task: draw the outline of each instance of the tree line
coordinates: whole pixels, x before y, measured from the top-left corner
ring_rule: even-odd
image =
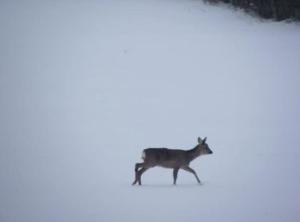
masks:
[[[247,11],[255,12],[259,15],[264,18],[272,18],[277,20],[292,19],[300,20],[300,0],[205,0],[206,2],[210,2],[214,3],[221,2],[229,3],[237,7],[245,9]]]

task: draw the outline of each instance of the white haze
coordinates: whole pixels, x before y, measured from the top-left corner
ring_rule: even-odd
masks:
[[[274,22],[257,19],[223,5],[213,6],[194,0],[80,0],[64,1],[0,1],[0,222],[61,222],[138,221],[193,222],[197,221],[214,222],[225,221],[242,222],[292,222],[299,221],[300,191],[300,97],[300,26],[296,23]],[[134,176],[134,164],[139,161],[143,147],[191,148],[196,145],[197,136],[208,136],[207,142],[215,154],[198,158],[191,165],[198,173],[204,185],[198,186],[193,175],[180,171],[176,188],[172,184],[172,171],[160,168],[151,169],[143,175],[143,187],[131,186]]]

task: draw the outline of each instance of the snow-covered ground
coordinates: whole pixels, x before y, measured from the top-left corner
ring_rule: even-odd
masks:
[[[0,222],[115,222],[119,221],[212,222],[226,221],[235,222],[295,222],[300,220],[300,116],[300,24],[259,20],[224,6],[210,6],[199,0],[86,0],[66,1],[7,1],[0,1],[0,215]],[[160,168],[151,169],[143,175],[144,186],[132,186],[134,163],[140,161],[142,148],[150,147],[193,148],[198,136],[207,136],[213,155],[201,157],[192,163],[204,185],[198,186],[193,175],[180,171],[177,186],[172,186],[172,171]]]

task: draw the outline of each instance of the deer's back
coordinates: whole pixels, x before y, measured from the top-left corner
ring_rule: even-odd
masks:
[[[148,148],[143,150],[143,158],[145,163],[150,167],[156,166],[160,166],[168,168],[172,168],[179,167],[185,165],[187,165],[186,151],[178,149],[158,148]]]

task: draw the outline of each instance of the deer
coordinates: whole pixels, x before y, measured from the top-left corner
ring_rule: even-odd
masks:
[[[194,148],[187,150],[178,149],[160,148],[147,148],[143,150],[142,155],[143,163],[135,163],[135,179],[132,185],[138,184],[142,186],[141,178],[142,174],[149,169],[153,167],[159,166],[165,168],[169,168],[173,169],[173,185],[176,185],[176,182],[179,169],[181,169],[191,173],[194,175],[198,183],[201,184],[201,182],[195,170],[190,167],[189,164],[198,157],[203,155],[212,154],[213,152],[209,147],[206,142],[207,138],[206,137],[202,140],[199,136],[198,138],[198,144]]]

